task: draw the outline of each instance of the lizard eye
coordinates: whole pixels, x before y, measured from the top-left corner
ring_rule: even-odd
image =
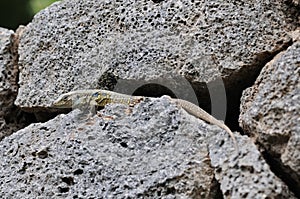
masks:
[[[92,97],[98,97],[99,95],[99,93],[97,92],[93,94],[92,93]]]
[[[66,96],[62,98],[65,102],[66,101],[68,100],[68,96]]]

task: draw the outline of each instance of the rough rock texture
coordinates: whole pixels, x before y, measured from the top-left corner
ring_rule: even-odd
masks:
[[[288,50],[276,56],[264,69],[253,87],[246,90],[242,99],[240,125],[251,138],[236,135],[240,148],[237,154],[229,137],[222,129],[199,120],[169,102],[166,98],[145,100],[133,108],[120,105],[109,105],[97,115],[88,117],[77,110],[44,123],[33,124],[0,141],[0,196],[6,198],[35,198],[39,196],[50,198],[95,198],[101,196],[109,198],[289,198],[300,197],[299,123],[300,101],[299,67],[300,59],[299,29],[294,31],[300,24],[300,14],[296,0],[253,1],[223,1],[211,0],[192,1],[186,0],[142,1],[121,0],[115,1],[67,0],[54,4],[37,14],[30,24],[15,33],[0,28],[0,139],[14,131],[9,127],[17,127],[26,116],[18,108],[34,112],[36,118],[44,119],[57,110],[49,107],[50,103],[62,93],[78,89],[101,88],[112,90],[134,91],[133,87],[138,85],[145,95],[158,96],[170,88],[170,94],[181,89],[183,93],[191,94],[181,85],[187,84],[198,98],[206,92],[205,82],[208,89],[217,90],[225,99],[211,95],[211,103],[226,104],[228,87],[237,101],[241,92],[254,78],[267,61],[294,42]],[[255,146],[253,140],[261,147],[265,160]],[[171,80],[176,83],[174,89],[166,86]],[[240,106],[237,102],[230,104],[229,109],[234,111],[234,106]],[[152,85],[140,85],[159,82],[160,89]],[[217,88],[218,80],[222,83],[222,92]],[[21,75],[17,77],[17,64]],[[15,84],[18,79],[20,88]],[[18,107],[13,106],[14,99]]]
[[[132,110],[122,105],[109,106],[97,116],[90,118],[76,110],[66,115],[61,115],[45,123],[33,124],[4,139],[1,143],[0,152],[1,165],[0,172],[1,179],[0,186],[0,196],[11,198],[34,198],[38,196],[60,198],[97,198],[101,196],[105,198],[172,198],[176,197],[201,198],[214,198],[215,193],[214,186],[213,173],[207,154],[207,147],[204,141],[204,128],[200,127],[200,123],[189,122],[178,113],[178,109],[165,98],[143,102]]]
[[[246,66],[248,76],[259,69],[258,65],[283,48],[290,40],[285,31],[294,29],[293,21],[295,16],[288,16],[288,7],[280,1],[262,1],[258,2],[240,1],[213,1],[209,0],[195,1],[186,0],[152,1],[132,1],[128,0],[114,1],[69,0],[54,4],[36,15],[33,20],[26,28],[22,38],[19,51],[20,55],[19,65],[21,70],[20,81],[20,87],[16,104],[22,107],[46,107],[60,94],[70,90],[93,88],[106,88],[113,89],[118,78],[127,80],[169,78],[182,75],[196,84],[210,82],[220,76],[227,77]]]
[[[228,145],[224,144],[224,133],[216,133],[216,135],[212,137],[209,147],[211,162],[212,166],[215,167],[215,175],[221,186],[222,193],[224,194],[224,198],[295,198],[295,196],[291,193],[286,185],[277,177],[271,171],[269,166],[265,161],[252,141],[246,136],[239,136],[239,156],[237,156],[235,151]]]
[[[2,28],[0,28],[0,57],[1,55],[0,62],[1,60],[0,65],[1,66],[0,71],[0,89],[1,94],[6,92],[17,92],[17,81],[16,83],[17,75],[17,71],[14,65],[13,60],[11,49],[12,43],[13,31]],[[3,115],[2,111],[1,110],[1,115]],[[7,102],[10,103],[12,102]]]
[[[16,60],[16,49],[13,44],[13,42],[15,39],[15,35],[13,31],[2,28],[0,28],[0,140],[6,135],[10,134],[17,129],[21,128],[18,124],[16,116],[17,112],[14,106],[14,101],[16,98],[18,89],[17,82],[18,74],[18,70]]]
[[[17,78],[16,71],[13,64],[13,59],[10,51],[12,43],[11,44],[11,39],[14,32],[13,31],[2,28],[0,28],[0,94],[1,98],[0,105],[0,117],[4,119],[4,118],[8,113],[13,104],[14,98],[15,100],[15,95],[13,95],[13,93],[17,93],[17,89],[16,84],[17,84],[16,79]]]
[[[39,195],[44,197],[67,198],[88,198],[93,197],[118,198],[215,198],[219,194],[208,154],[206,137],[223,132],[220,128],[206,124],[178,108],[166,98],[146,100],[137,105],[133,109],[122,105],[110,105],[93,117],[89,118],[78,110],[73,111],[66,115],[61,115],[45,123],[33,124],[4,139],[0,144],[0,179],[0,196],[11,198],[34,198]],[[227,173],[227,178],[219,181],[222,189],[226,190],[225,197],[240,196],[245,193],[245,187],[248,186],[249,195],[258,198],[265,196],[289,196],[285,186],[272,174],[254,146],[248,139],[242,138],[244,144],[248,150],[243,150],[239,168],[247,167],[239,170],[224,169],[238,160],[229,160],[227,164],[218,165],[223,158],[219,145],[209,147],[216,151],[211,155],[214,166],[222,167],[222,171]],[[228,134],[223,134],[217,139],[229,142]],[[228,181],[244,189],[237,189],[228,185]],[[255,157],[255,162],[251,162],[248,156]],[[227,147],[228,153],[232,153],[233,148]],[[253,180],[255,174],[259,174],[257,179]],[[254,173],[249,172],[252,166]],[[270,181],[272,185],[266,186]],[[221,156],[221,160],[215,160]]]
[[[296,186],[299,192],[300,186],[300,124],[300,119],[299,115],[300,111],[300,41],[295,43],[284,52],[279,54],[270,62],[264,68],[253,86],[244,91],[242,99],[240,120],[240,124],[246,133],[252,136],[256,141],[262,145],[265,150],[284,165],[283,170],[295,181],[292,186]]]

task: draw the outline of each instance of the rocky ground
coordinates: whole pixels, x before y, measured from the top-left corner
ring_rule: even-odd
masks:
[[[98,1],[65,0],[54,4],[38,13],[31,22],[15,31],[0,29],[0,177],[0,195],[6,198],[300,198],[300,20],[299,2],[278,0],[270,2],[228,1]],[[148,98],[134,106],[109,104],[95,114],[87,113],[81,109],[53,109],[51,103],[63,93],[79,89],[105,89],[132,95],[140,95],[159,98]],[[239,146],[237,151],[232,141],[224,130],[192,116],[165,97],[159,97],[165,94],[191,101],[225,122],[234,132]]]

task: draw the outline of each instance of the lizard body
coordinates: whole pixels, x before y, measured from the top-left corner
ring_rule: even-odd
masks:
[[[96,106],[103,107],[107,104],[112,103],[119,103],[127,105],[134,105],[144,99],[146,97],[138,96],[132,96],[124,94],[117,93],[112,91],[102,90],[97,90],[91,89],[93,90],[81,90],[73,91],[63,94],[52,103],[52,107],[55,108],[75,108],[79,107],[83,105]]]
[[[127,105],[133,106],[146,98],[143,96],[134,96],[118,93],[112,91],[102,90],[76,90],[78,91],[73,91],[63,94],[52,103],[52,108],[74,108],[79,107],[83,105],[104,107],[106,104],[113,103],[119,103]],[[182,99],[176,99],[170,97],[170,100],[177,104],[180,108],[181,107],[190,114],[198,118],[205,120],[205,121],[218,126],[225,130],[230,136],[235,144],[235,148],[237,149],[237,142],[234,135],[230,129],[222,122],[218,120],[202,109],[198,106],[192,103]]]

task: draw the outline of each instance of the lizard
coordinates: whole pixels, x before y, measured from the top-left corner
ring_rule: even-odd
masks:
[[[145,96],[134,96],[128,95],[106,90],[94,89],[86,90],[78,90],[69,92],[61,95],[52,103],[51,108],[74,108],[86,105],[90,106],[103,107],[107,104],[112,103],[118,103],[133,106],[146,98]],[[187,112],[192,115],[205,121],[218,126],[226,131],[230,136],[234,143],[236,151],[238,147],[236,139],[230,128],[226,126],[223,122],[215,118],[204,110],[198,106],[188,101],[182,99],[172,98],[168,96],[168,98],[178,106],[182,108]]]

